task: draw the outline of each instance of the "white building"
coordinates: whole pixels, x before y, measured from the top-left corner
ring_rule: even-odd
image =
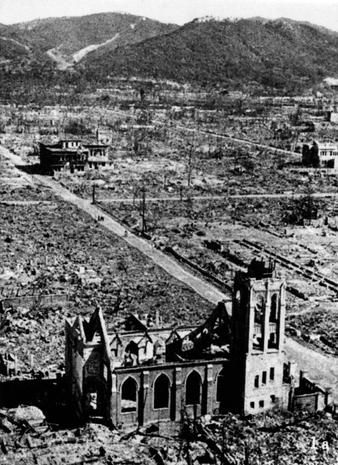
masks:
[[[325,168],[338,170],[338,142],[323,142],[313,141],[311,148],[308,144],[304,144],[303,147],[302,156],[303,164],[307,166],[311,166],[315,168]]]
[[[338,112],[331,112],[330,117],[330,122],[333,124],[338,124]]]
[[[323,167],[338,169],[338,142],[319,142],[315,141],[313,145],[318,147],[318,154],[320,166]]]

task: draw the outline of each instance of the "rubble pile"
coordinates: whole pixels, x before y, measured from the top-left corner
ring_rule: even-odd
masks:
[[[120,309],[142,304],[148,308],[152,305],[144,299],[152,301],[156,298],[157,304],[165,312],[165,307],[176,295],[184,303],[191,299],[191,306],[196,298],[192,291],[179,285],[174,279],[169,279],[165,272],[160,269],[138,252],[125,244],[125,242],[113,236],[83,213],[62,201],[53,207],[41,205],[27,206],[12,209],[6,206],[0,206],[0,213],[4,220],[1,230],[1,238],[5,245],[0,249],[1,266],[16,273],[9,278],[5,285],[24,284],[32,289],[36,285],[48,294],[64,291],[73,296],[80,307],[99,299],[103,308],[113,307],[119,295]],[[92,279],[93,274],[103,280]]]
[[[0,335],[0,352],[17,354],[17,360],[16,375],[21,377],[42,376],[50,377],[63,370],[64,366],[63,362],[64,356],[64,320],[67,316],[71,316],[71,309],[53,308],[45,307],[39,310],[34,310],[28,311],[23,314],[22,309],[14,310],[8,310],[5,316],[0,317],[1,324]]]
[[[71,174],[65,173],[58,173],[57,178],[60,182],[71,190],[77,195],[84,198],[91,198],[94,185],[96,190],[96,197],[103,198],[140,197],[140,190],[143,185],[147,185],[147,195],[156,196],[160,193],[167,195],[173,194],[177,194],[184,183],[185,173],[185,167],[184,163],[170,159],[164,156],[153,156],[151,159],[144,156],[131,158],[129,154],[122,157],[114,157],[114,165],[110,169],[106,169],[99,172],[87,171],[89,172]]]
[[[337,298],[337,292],[325,284],[318,276],[338,281],[336,262],[338,247],[334,233],[327,225],[289,226],[282,222],[283,211],[287,208],[288,200],[268,199],[250,199],[242,200],[228,199],[230,200],[167,201],[147,202],[145,215],[147,232],[158,247],[172,247],[178,254],[214,276],[226,285],[231,285],[232,273],[239,267],[245,267],[254,258],[265,257],[274,260],[278,257],[284,257],[292,263],[288,266],[282,261],[277,261],[277,267],[285,276],[289,293],[287,301],[287,314],[296,315],[292,321],[287,320],[290,334],[331,354],[336,354],[335,332],[331,330],[335,315],[327,310],[328,318],[311,318],[311,312],[323,314],[330,304],[334,304]],[[133,229],[140,230],[140,205],[125,202],[111,203],[102,202],[102,208],[116,216]],[[304,272],[292,267],[296,263]],[[318,339],[312,338],[311,333],[318,334]],[[318,326],[314,326],[310,332],[311,324],[317,322]],[[296,316],[305,312],[301,319]]]
[[[148,446],[161,461],[156,463],[170,465],[202,464],[219,465],[240,465],[244,464],[261,465],[293,465],[297,464],[310,465],[335,465],[338,457],[338,440],[337,419],[326,413],[310,414],[306,412],[280,412],[276,410],[262,415],[250,416],[245,418],[230,414],[220,417],[214,417],[206,416],[196,420],[185,418],[184,422],[177,426],[175,432],[168,432],[165,425],[161,424],[144,427],[130,436]]]
[[[96,424],[87,424],[86,426],[73,429],[54,428],[45,422],[43,413],[35,407],[26,406],[8,410],[0,409],[0,464],[41,465],[73,465],[78,464],[113,465],[153,465],[154,461],[150,457],[149,448],[134,440],[129,441],[127,446],[125,441],[121,441],[120,435],[105,426]]]
[[[306,193],[309,185],[317,192],[335,192],[338,183],[335,176],[323,176],[319,174],[299,170],[301,163],[301,155],[276,153],[273,149],[257,147],[250,144],[246,146],[235,141],[218,139],[207,131],[223,132],[218,128],[204,124],[198,125],[193,119],[187,122],[188,130],[201,129],[193,135],[180,125],[173,125],[167,120],[162,120],[162,129],[166,128],[166,138],[161,137],[163,131],[146,136],[146,153],[132,152],[134,136],[132,131],[124,136],[127,140],[124,153],[114,156],[114,168],[106,172],[65,175],[61,175],[62,182],[79,195],[89,198],[92,193],[92,185],[97,183],[97,195],[102,199],[132,197],[142,185],[146,186],[147,194],[152,197],[177,196],[189,187],[190,195],[217,195],[297,192]]]
[[[238,265],[245,265],[255,256],[266,253],[269,259],[273,254],[285,257],[306,268],[338,280],[335,257],[338,251],[334,238],[334,233],[324,226],[310,227],[289,227],[277,220],[281,202],[253,201],[242,202],[213,200],[207,201],[157,202],[149,202],[146,207],[145,219],[148,233],[155,238],[160,238],[163,243],[183,249],[185,255],[198,261],[202,267],[209,268],[210,263],[232,261]],[[299,296],[303,295],[307,299],[335,299],[335,293],[332,289],[317,285],[313,287],[313,282],[292,269],[288,269],[288,280]],[[140,205],[122,203],[102,203],[102,208],[118,217],[130,227],[140,229]],[[219,242],[222,249],[222,254],[213,254],[203,246],[206,239]],[[249,247],[248,238],[255,247]]]
[[[288,465],[301,464],[305,465],[320,464],[327,464],[334,465],[338,457],[338,438],[337,419],[333,419],[330,414],[323,413],[311,414],[305,412],[293,413],[270,412],[260,415],[243,419],[230,414],[217,421],[212,420],[204,425],[201,435],[216,443],[225,455],[237,460],[229,463],[244,463],[266,465],[277,463],[281,465]]]
[[[63,330],[64,318],[81,313],[87,315],[98,305],[102,306],[108,324],[115,325],[122,321],[127,313],[136,311],[154,314],[159,310],[165,323],[171,324],[198,321],[211,310],[211,305],[191,290],[169,276],[140,253],[109,233],[84,213],[66,203],[59,201],[52,205],[18,205],[14,208],[0,204],[0,215],[3,221],[0,230],[1,247],[0,252],[0,294],[5,306],[7,322],[0,335],[10,351],[19,351],[25,370],[30,366],[30,355],[34,354],[34,370],[55,370],[55,365],[63,359],[62,349],[64,342]],[[27,302],[27,296],[34,296],[33,303]]]
[[[337,356],[338,354],[338,328],[337,323],[338,311],[335,305],[330,307],[326,302],[320,307],[314,308],[311,312],[307,312],[303,314],[290,316],[288,320],[288,324],[297,330],[298,328],[304,340],[309,341],[327,352]]]
[[[27,201],[52,201],[54,198],[53,194],[47,189],[41,189],[30,181],[30,179],[21,172],[15,168],[13,164],[6,157],[0,153],[0,202]]]
[[[34,463],[41,465],[68,465],[89,463],[113,465],[141,464],[145,465],[162,464],[168,465],[207,464],[220,465],[224,464],[239,465],[243,463],[265,465],[276,463],[283,465],[302,464],[306,465],[319,464],[335,465],[338,458],[338,438],[337,419],[327,413],[289,412],[272,411],[264,414],[244,418],[231,414],[220,417],[205,416],[198,420],[186,419],[178,425],[154,424],[126,433],[118,432],[103,425],[91,424],[73,429],[56,429],[45,421],[43,413],[35,407],[22,406],[15,409],[0,409],[0,464],[19,463],[24,465]]]

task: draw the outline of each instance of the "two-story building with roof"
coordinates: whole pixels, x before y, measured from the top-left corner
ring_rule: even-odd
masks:
[[[110,164],[108,153],[108,145],[100,144],[89,144],[84,143],[79,139],[73,138],[75,139],[65,139],[53,144],[48,145],[43,143],[39,144],[40,167],[42,172],[46,174],[53,174],[57,172],[66,170],[72,172],[79,171],[83,171],[86,169],[97,169],[111,165]]]

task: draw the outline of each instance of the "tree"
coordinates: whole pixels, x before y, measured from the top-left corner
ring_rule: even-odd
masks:
[[[291,203],[283,212],[283,220],[290,224],[299,225],[303,225],[306,220],[310,221],[318,218],[319,214],[319,210],[320,206],[318,201],[313,196],[312,192],[310,190],[307,194],[297,199],[293,199]]]
[[[84,135],[91,134],[91,130],[86,126],[82,120],[78,121],[79,120],[71,120],[65,125],[64,129],[65,133],[68,133],[74,135]]]

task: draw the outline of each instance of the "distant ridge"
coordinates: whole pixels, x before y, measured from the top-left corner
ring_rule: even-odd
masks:
[[[301,22],[285,18],[270,20],[259,17],[247,19],[202,17],[180,26],[162,23],[145,17],[121,13],[100,13],[86,16],[38,19],[25,23],[20,23],[8,26],[0,24],[0,64],[2,72],[0,83],[5,81],[8,88],[17,80],[21,84],[33,79],[33,86],[43,80],[51,85],[65,81],[71,76],[72,83],[77,77],[84,83],[104,85],[111,76],[137,77],[197,83],[203,86],[217,86],[241,89],[249,84],[261,88],[289,92],[301,90],[323,82],[327,77],[338,78],[338,33],[307,22]]]
[[[169,32],[177,28],[177,26],[166,24],[150,19],[125,13],[99,13],[86,16],[36,19],[25,23],[18,23],[4,28],[6,38],[17,40],[28,47],[34,56],[48,56],[58,64],[62,62],[64,69],[72,65],[88,54],[81,51],[88,48],[88,53],[101,47],[111,50],[117,47],[140,42],[145,39]],[[5,53],[3,46],[0,50],[0,59]],[[13,51],[12,59],[17,59]],[[0,35],[2,30],[0,26]]]
[[[87,56],[80,66],[85,71],[88,78],[103,79],[107,74],[130,76],[138,76],[204,83],[239,84],[250,81],[256,82],[263,86],[278,88],[304,86],[308,86],[322,81],[325,77],[338,75],[338,33],[307,23],[282,18],[275,20],[267,20],[259,18],[231,20],[207,18],[196,19],[168,33],[148,39],[137,44],[121,47],[98,55],[94,53]]]

